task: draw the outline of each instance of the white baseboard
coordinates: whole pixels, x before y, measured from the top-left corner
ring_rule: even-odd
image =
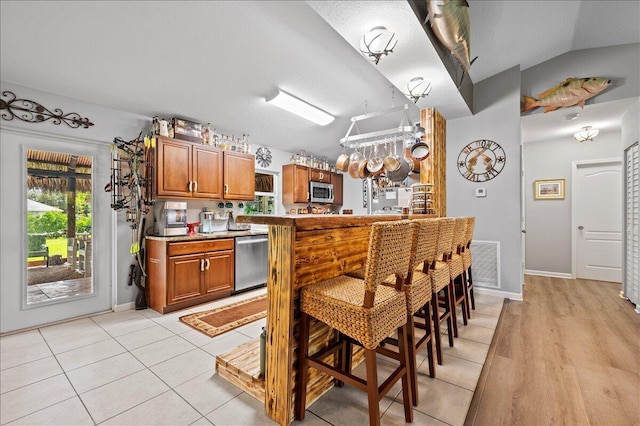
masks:
[[[506,298],[517,301],[522,301],[523,297],[522,293],[516,293],[479,287],[474,286],[473,291],[475,293],[482,294],[499,297]]]
[[[135,302],[129,302],[122,304],[113,306],[113,310],[114,312],[118,312],[135,309]]]
[[[525,275],[543,276],[548,277],[560,278],[565,279],[573,279],[572,274],[570,273],[564,273],[545,271],[529,270],[525,269],[524,272]]]

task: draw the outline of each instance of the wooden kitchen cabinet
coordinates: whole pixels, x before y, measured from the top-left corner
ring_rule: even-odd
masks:
[[[334,199],[333,204],[336,205],[343,205],[343,175],[339,173],[331,173],[331,182],[333,186],[334,195]]]
[[[331,183],[331,172],[325,170],[321,170],[312,168],[309,168],[309,181],[327,183]]]
[[[251,154],[229,151],[223,151],[224,155],[223,159],[224,169],[223,177],[224,181],[224,189],[223,198],[233,200],[248,200],[253,201],[255,197],[255,157]]]
[[[157,157],[155,178],[157,195],[161,197],[195,198],[222,199],[222,165],[223,159],[222,150],[208,146],[179,141],[170,138],[158,137],[156,148]]]
[[[222,239],[168,242],[161,240],[147,239],[146,243],[147,251],[147,285],[149,304],[151,308],[163,314],[190,306],[230,295],[234,284],[235,258],[233,237]]]
[[[309,167],[293,164],[288,164],[283,166],[282,180],[282,190],[283,194],[282,199],[283,204],[307,203],[309,199]]]
[[[255,161],[253,155],[237,152],[223,150],[209,146],[196,144],[158,136],[156,149],[157,155],[155,179],[157,196],[167,198],[192,198],[242,200],[253,200],[255,195]]]

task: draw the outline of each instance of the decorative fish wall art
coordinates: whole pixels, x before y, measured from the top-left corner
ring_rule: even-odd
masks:
[[[469,5],[466,0],[426,0],[428,13],[427,18],[435,35],[438,39],[451,53],[456,58],[463,71],[459,86],[461,84],[465,74],[468,74],[470,67],[477,57],[471,60],[470,51],[470,22],[468,13]]]
[[[544,113],[550,112],[562,107],[569,107],[577,105],[584,109],[585,101],[605,90],[611,83],[610,79],[599,77],[593,77],[589,78],[568,78],[558,85],[538,95],[538,99],[527,96],[521,96],[521,112],[529,111],[541,107],[545,107]]]

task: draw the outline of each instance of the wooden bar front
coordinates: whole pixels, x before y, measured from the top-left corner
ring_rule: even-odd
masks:
[[[268,415],[282,425],[289,425],[293,420],[295,376],[298,368],[297,360],[299,307],[299,290],[308,285],[364,267],[367,255],[371,224],[378,221],[400,220],[404,218],[431,217],[427,215],[391,215],[369,216],[335,215],[286,215],[282,216],[238,216],[237,223],[269,224],[269,264],[267,284],[267,325],[265,391],[265,407]],[[309,383],[307,407],[333,386],[333,379],[312,369]],[[310,353],[314,353],[329,342],[333,335],[333,330],[321,323],[315,323],[312,327],[310,347]]]

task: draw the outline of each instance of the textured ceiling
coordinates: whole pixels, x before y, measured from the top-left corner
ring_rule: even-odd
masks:
[[[169,117],[177,115],[203,122],[210,122],[220,131],[231,134],[250,133],[253,143],[295,152],[302,150],[335,158],[340,151],[338,140],[346,134],[352,116],[369,112],[408,102],[390,83],[404,89],[402,80],[418,73],[400,52],[393,66],[402,77],[390,78],[386,75],[392,61],[377,67],[361,56],[325,16],[334,9],[344,9],[341,24],[356,36],[362,28],[351,28],[362,14],[372,21],[361,24],[370,27],[393,15],[379,12],[369,15],[369,8],[385,7],[409,19],[405,1],[350,2],[252,1],[227,2],[219,1],[61,2],[1,1],[0,6],[0,77],[6,81],[133,113]],[[524,69],[566,52],[577,49],[640,42],[640,10],[638,1],[469,1],[472,30],[472,56],[479,56],[470,73],[474,83],[518,64]],[[434,86],[432,94],[417,105],[439,108],[448,119],[471,114],[436,56],[426,37],[415,29],[421,24],[414,18],[405,25],[409,35],[401,42],[423,51]],[[318,106],[337,117],[329,126],[321,127],[264,103],[265,99],[277,86]],[[376,119],[376,130],[398,125],[399,116]],[[523,119],[523,136],[535,133]],[[418,119],[418,107],[410,104],[410,117]]]

